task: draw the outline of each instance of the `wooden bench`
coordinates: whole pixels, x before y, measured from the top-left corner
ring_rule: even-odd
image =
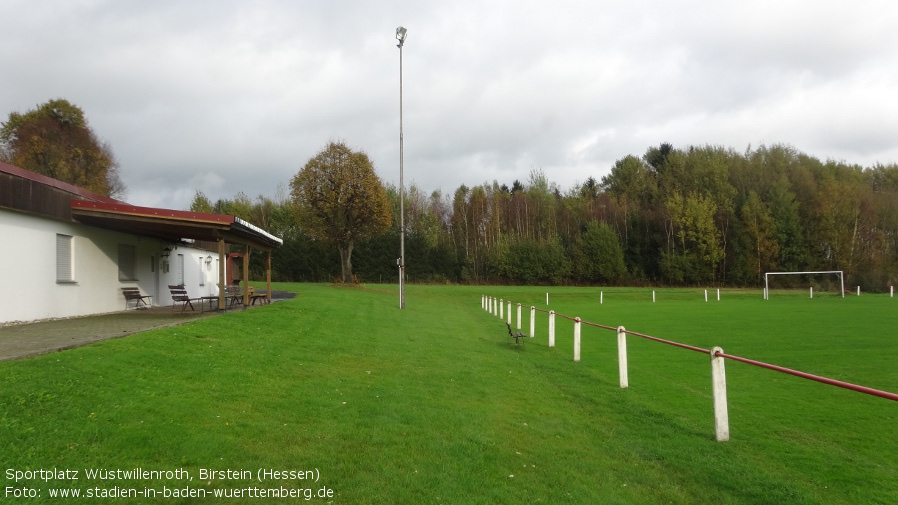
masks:
[[[138,309],[142,308],[146,310],[149,306],[146,300],[153,298],[149,295],[142,295],[138,287],[125,287],[121,288],[126,301],[126,310],[130,302],[134,301],[134,308]]]
[[[191,306],[191,310],[196,311],[191,301],[202,300],[198,298],[191,298],[187,293],[186,288],[182,285],[169,285],[169,288],[173,302],[172,307],[172,312],[177,303],[182,303],[182,314],[187,306]]]
[[[520,345],[520,341],[521,339],[526,337],[527,335],[523,333],[517,332],[513,332],[511,327],[510,324],[506,323],[506,324],[508,331],[509,337],[515,339],[516,345]]]
[[[248,286],[248,294],[251,301],[251,305],[255,305],[257,300],[262,304],[270,303],[267,297],[267,294],[263,293],[256,293],[254,286]]]

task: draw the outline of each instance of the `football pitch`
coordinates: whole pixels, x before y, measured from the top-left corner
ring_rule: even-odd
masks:
[[[898,392],[898,300],[885,295],[846,296],[776,291],[765,301],[759,291],[709,290],[707,303],[702,289],[654,290],[629,288],[407,286],[407,309],[399,311],[397,286],[334,287],[328,285],[284,284],[276,287],[298,292],[296,299],[29,359],[0,363],[0,462],[5,490],[0,502],[75,503],[89,495],[98,503],[484,503],[898,503],[898,403],[732,361],[726,363],[730,442],[715,442],[709,355],[628,336],[629,388],[619,388],[616,333],[587,325],[582,328],[580,362],[573,361],[573,321],[556,316],[556,346],[548,347],[548,311],[703,348],[722,347],[726,353],[891,392]],[[482,295],[514,301],[512,327],[517,328],[516,303],[523,304],[521,331],[529,333],[530,306],[537,306],[535,336],[516,346],[502,320],[481,308]],[[81,498],[58,499],[62,492],[79,494]]]

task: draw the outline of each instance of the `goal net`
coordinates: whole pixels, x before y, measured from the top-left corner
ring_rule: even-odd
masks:
[[[836,294],[844,298],[844,284],[843,271],[810,271],[806,272],[765,272],[765,299],[769,299],[770,289],[800,289],[807,290],[811,293],[823,293]]]

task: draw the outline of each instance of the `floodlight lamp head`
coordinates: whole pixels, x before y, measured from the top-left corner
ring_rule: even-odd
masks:
[[[407,31],[408,30],[401,26],[396,28],[396,38],[399,42],[398,46],[396,47],[402,48],[403,45],[406,38]]]

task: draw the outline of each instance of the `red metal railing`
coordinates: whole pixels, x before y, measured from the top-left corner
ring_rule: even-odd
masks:
[[[842,388],[898,402],[898,394],[825,377],[738,356],[716,351],[715,356],[719,356],[724,358],[759,367]],[[626,334],[685,349],[705,354],[710,354],[711,350],[660,338],[632,331],[624,330]],[[617,332],[618,327],[608,326],[581,320],[581,324]],[[556,316],[575,322],[576,318],[555,312]],[[546,313],[551,312],[534,306],[535,310]],[[516,303],[505,300],[509,303]]]

